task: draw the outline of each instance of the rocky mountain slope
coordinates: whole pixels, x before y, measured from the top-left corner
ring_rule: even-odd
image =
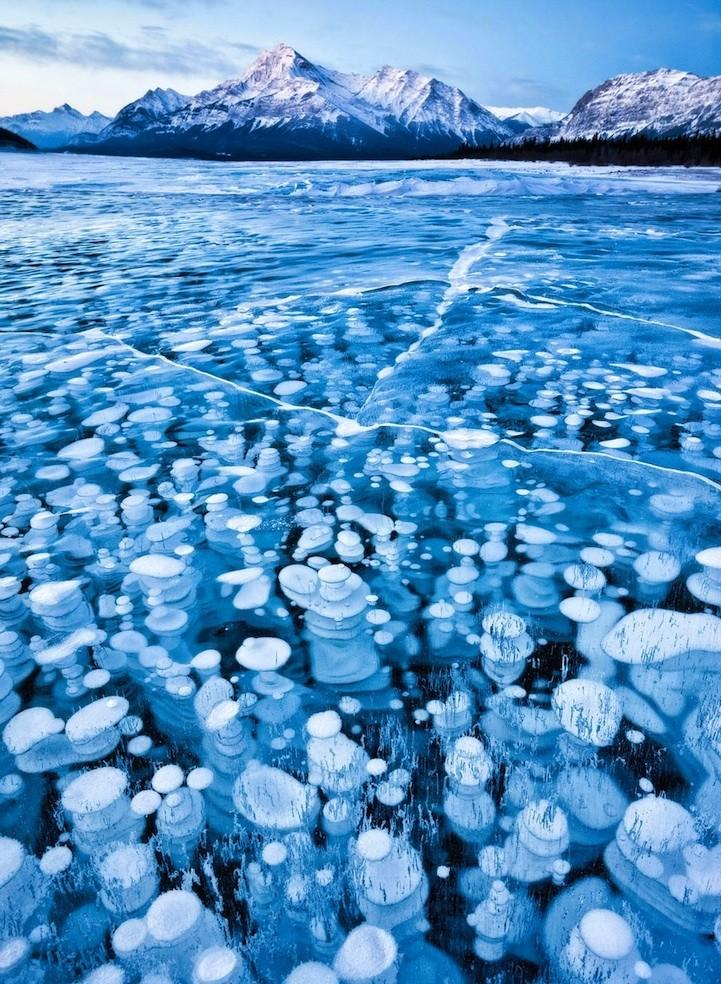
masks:
[[[654,138],[698,135],[721,134],[721,76],[703,77],[691,73],[668,69],[660,69],[652,72],[622,74],[610,79],[584,94],[567,116],[557,123],[525,133],[521,139],[577,140],[598,137],[611,140],[640,135]]]

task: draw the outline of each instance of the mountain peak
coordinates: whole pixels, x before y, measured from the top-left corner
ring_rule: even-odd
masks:
[[[314,68],[313,64],[285,41],[277,45],[262,52],[251,64],[242,77],[241,81],[247,85],[253,87],[271,80],[302,74]]]
[[[282,41],[260,54],[260,58],[264,54],[276,59],[295,59],[303,57],[295,48],[286,42]]]

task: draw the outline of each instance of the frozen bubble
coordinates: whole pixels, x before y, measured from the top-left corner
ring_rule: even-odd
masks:
[[[131,807],[134,813],[140,816],[148,816],[157,811],[162,801],[160,794],[156,791],[151,789],[146,789],[141,791],[134,796],[131,801]]]
[[[392,844],[390,836],[385,830],[377,829],[370,829],[363,832],[358,836],[357,843],[357,848],[358,852],[365,860],[375,862],[383,860],[390,852]]]
[[[236,660],[244,668],[257,671],[265,671],[276,670],[284,665],[291,656],[291,648],[284,640],[271,637],[247,637],[236,653]]]
[[[145,942],[148,934],[147,927],[144,919],[133,918],[122,922],[113,933],[112,938],[113,950],[118,957],[123,958],[137,953]]]
[[[653,853],[665,853],[677,850],[696,840],[696,832],[693,818],[684,807],[672,800],[655,796],[647,796],[629,805],[623,819],[623,828],[638,847]]]
[[[585,679],[573,679],[561,683],[554,691],[552,704],[560,723],[565,730],[583,741],[601,747],[611,744],[619,728],[623,712],[621,702],[611,688],[597,681]]]
[[[83,679],[84,686],[91,690],[96,689],[100,689],[106,685],[111,680],[111,674],[105,669],[96,669],[88,672]]]
[[[198,956],[194,965],[193,984],[232,984],[239,979],[238,977],[241,960],[238,954],[228,947],[215,946],[202,951]]]
[[[168,764],[159,768],[154,774],[152,778],[151,784],[154,790],[160,794],[164,795],[178,788],[183,784],[185,777],[183,771],[179,766],[172,764]]]
[[[143,735],[138,735],[129,741],[127,747],[130,754],[141,757],[146,755],[150,751],[153,746],[152,740],[149,736]]]
[[[97,437],[92,437],[79,440],[63,447],[57,454],[58,458],[71,462],[81,462],[96,458],[104,453],[105,447],[103,440]]]
[[[82,984],[126,984],[126,975],[123,968],[115,964],[108,963],[92,971],[82,979]]]
[[[603,568],[611,566],[615,560],[615,555],[611,550],[600,547],[586,547],[581,550],[580,557],[582,562],[598,568]]]
[[[591,593],[596,593],[602,590],[606,583],[606,578],[602,571],[590,564],[584,563],[572,564],[563,571],[564,580],[573,588]]]
[[[634,938],[632,930],[626,920],[615,912],[607,909],[592,909],[583,916],[579,924],[579,928],[582,939],[590,951],[602,959],[612,961],[618,961],[629,955],[634,946]]]
[[[6,885],[17,873],[20,869],[25,858],[25,852],[23,847],[20,842],[12,838],[0,836],[0,888]]]
[[[458,450],[472,450],[488,448],[498,443],[499,438],[497,434],[487,430],[466,428],[447,431],[442,434],[442,439],[449,447]]]
[[[721,547],[716,546],[704,549],[696,554],[695,559],[699,565],[715,571],[721,571]]]
[[[707,613],[695,613],[691,614],[665,609],[639,609],[623,617],[603,639],[602,646],[607,655],[620,662],[635,664],[645,664],[660,663],[693,651],[721,653],[721,619]]]
[[[19,755],[23,754],[48,737],[58,734],[64,730],[65,724],[61,719],[55,717],[49,709],[44,707],[33,707],[20,712],[11,719],[3,730],[3,740],[8,750],[14,755]]]
[[[186,781],[187,786],[192,789],[201,790],[209,787],[214,782],[214,774],[212,770],[204,767],[198,767],[190,771],[187,776]]]
[[[81,774],[72,780],[66,787],[62,795],[63,806],[73,814],[82,815],[98,812],[110,806],[124,793],[127,786],[127,778],[124,772],[114,767],[101,767]]]
[[[282,770],[252,761],[236,780],[233,792],[233,800],[238,811],[250,822],[261,828],[282,832],[301,829],[318,813],[320,806],[315,788],[304,784]]]
[[[351,931],[337,953],[332,967],[342,982],[372,982],[391,968],[396,961],[398,952],[397,945],[392,935],[382,928],[364,923]]]
[[[331,739],[341,731],[342,723],[339,715],[334,710],[322,711],[310,716],[306,724],[306,729],[309,736],[313,739]]]
[[[57,875],[66,870],[72,862],[73,855],[70,849],[63,845],[58,845],[47,850],[42,857],[40,861],[40,866],[43,873],[49,876]]]
[[[0,973],[9,980],[15,980],[19,982],[23,979],[16,976],[16,972],[22,970],[30,954],[30,943],[25,937],[12,937],[1,941],[0,946]]]
[[[262,853],[262,858],[265,863],[271,866],[277,866],[284,863],[287,859],[288,855],[287,847],[280,841],[272,841],[264,846]]]
[[[324,964],[314,961],[310,961],[299,965],[285,978],[283,984],[338,984],[339,980],[337,975],[331,968]]]
[[[462,785],[468,786],[484,784],[490,776],[492,768],[492,763],[481,742],[472,736],[463,736],[455,740],[451,749],[446,757],[445,768],[446,773]]]
[[[673,580],[680,574],[681,565],[675,556],[667,552],[657,551],[649,551],[636,558],[633,565],[636,572],[640,578],[651,584],[664,584]]]
[[[583,598],[575,595],[571,598],[564,598],[558,606],[561,612],[568,619],[573,622],[595,622],[601,613],[601,606],[591,598]]]
[[[99,699],[85,706],[75,713],[66,723],[66,734],[73,745],[82,745],[91,741],[108,729],[112,728],[119,723],[129,710],[129,704],[126,699],[118,696],[113,696]]]
[[[346,695],[340,698],[338,705],[339,709],[342,713],[349,715],[357,715],[361,710],[362,706],[358,699]]]
[[[179,940],[199,923],[202,911],[202,906],[197,896],[190,892],[176,889],[166,892],[158,897],[151,905],[146,916],[147,930],[153,938],[162,944],[169,945]]]
[[[61,667],[73,661],[78,650],[92,645],[98,641],[99,635],[97,630],[88,627],[78,629],[59,642],[39,650],[35,654],[35,660],[38,665],[45,668]]]
[[[255,580],[264,573],[263,568],[259,567],[249,567],[244,569],[226,572],[217,577],[217,581],[222,584],[226,584],[234,586],[244,585]]]
[[[164,580],[180,576],[185,570],[185,565],[182,560],[165,554],[147,554],[134,559],[130,564],[131,572],[141,577]]]

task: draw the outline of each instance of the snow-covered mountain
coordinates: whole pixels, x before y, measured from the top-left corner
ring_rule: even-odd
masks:
[[[32,142],[37,147],[43,149],[53,149],[67,144],[81,134],[96,134],[110,123],[110,118],[98,112],[85,115],[66,103],[48,112],[38,111],[10,116],[0,117],[0,125]]]
[[[179,93],[171,88],[156,88],[149,90],[140,98],[124,106],[112,120],[108,120],[105,126],[93,134],[83,134],[72,144],[85,145],[92,145],[114,140],[131,140],[166,116],[176,111],[187,103],[191,97]]]
[[[612,140],[636,134],[655,138],[697,134],[721,134],[721,76],[701,77],[692,73],[668,69],[619,75],[588,91],[560,122],[524,135],[526,139],[586,139],[597,136]]]
[[[519,129],[547,125],[560,121],[565,116],[563,112],[539,106],[533,107],[509,107],[485,106],[488,111],[507,124],[517,125]]]
[[[126,107],[95,140],[78,142],[76,149],[115,153],[239,158],[244,159],[289,159],[407,157],[451,151],[464,142],[475,145],[499,143],[513,134],[513,130],[455,88],[420,73],[386,67],[369,77],[343,74],[312,63],[288,45],[281,44],[259,55],[242,77],[222,83],[191,98],[174,94],[167,108],[153,104],[152,112],[146,112],[149,96],[159,94],[159,89]]]
[[[460,90],[434,78],[424,76],[414,71],[397,69],[385,66],[363,82],[358,94],[363,100],[386,115],[385,126],[390,131],[399,126],[408,130],[418,140],[446,140],[453,146],[457,146],[459,141],[471,145],[495,143],[506,138],[507,130],[492,113],[469,98]]]

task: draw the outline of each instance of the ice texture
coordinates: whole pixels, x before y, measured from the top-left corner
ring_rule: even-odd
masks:
[[[0,979],[16,982],[115,984],[462,984],[704,984],[721,979],[721,352],[719,172],[454,163],[270,165],[54,157],[14,157],[0,171],[0,332]]]

